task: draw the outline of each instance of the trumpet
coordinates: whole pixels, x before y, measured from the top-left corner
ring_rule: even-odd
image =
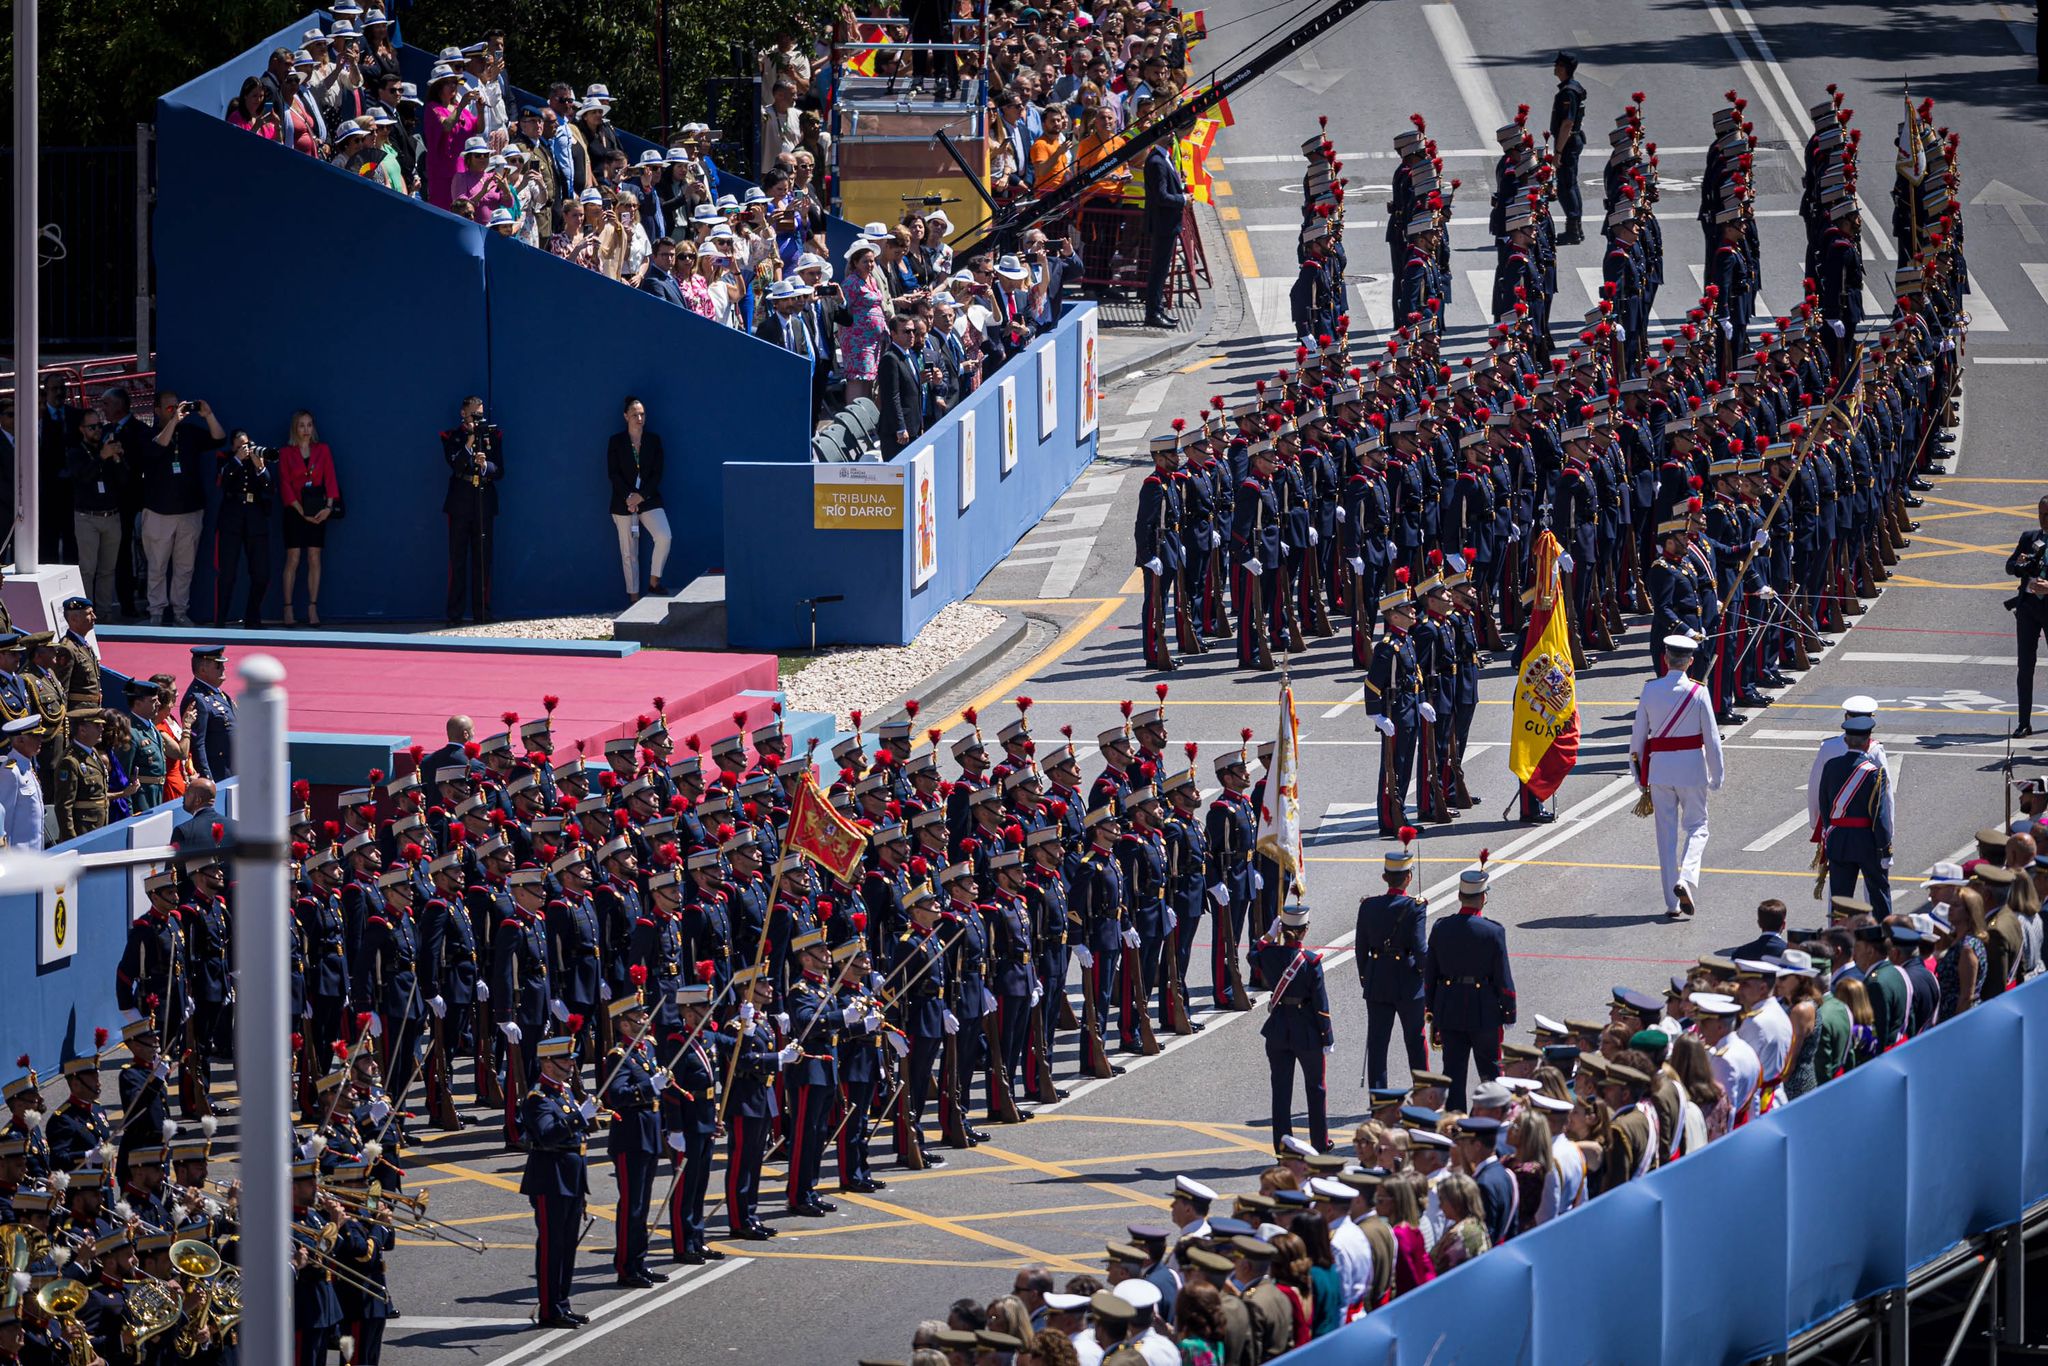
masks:
[[[376,1184],[362,1191],[354,1188],[323,1185],[319,1187],[321,1194],[331,1196],[344,1203],[361,1206],[373,1203],[381,1203],[404,1208],[414,1218],[427,1219],[427,1208],[430,1201],[431,1189],[413,1194],[390,1191]]]
[[[293,1222],[290,1226],[293,1233],[302,1244],[321,1254],[331,1254],[339,1235],[339,1226],[331,1223],[318,1227]]]
[[[331,1196],[356,1213],[373,1215],[388,1212],[372,1209],[373,1205],[386,1201],[406,1211],[406,1227],[430,1237],[482,1254],[487,1250],[483,1239],[427,1214],[426,1209],[431,1191],[424,1191],[411,1196],[386,1192],[380,1187],[372,1187],[366,1192],[345,1188],[322,1187],[322,1193]]]

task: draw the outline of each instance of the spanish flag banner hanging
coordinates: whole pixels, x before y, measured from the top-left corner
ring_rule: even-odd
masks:
[[[1575,764],[1579,740],[1579,726],[1568,623],[1563,605],[1559,564],[1562,547],[1547,528],[1538,535],[1534,555],[1534,590],[1527,641],[1515,687],[1511,722],[1510,769],[1539,800],[1552,796]]]

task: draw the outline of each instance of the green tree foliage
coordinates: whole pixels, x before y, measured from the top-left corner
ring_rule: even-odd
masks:
[[[151,121],[158,95],[221,63],[307,12],[307,0],[154,0],[137,7],[108,0],[40,0],[41,135],[45,146],[128,143],[135,123]],[[581,90],[594,80],[608,84],[618,102],[613,119],[622,127],[652,132],[660,122],[660,82],[655,37],[659,0],[433,0],[432,4],[399,12],[405,41],[429,49],[471,41],[492,27],[507,32],[511,79],[521,87],[543,91],[550,80],[567,79]],[[675,122],[702,116],[705,80],[753,73],[752,56],[784,30],[823,37],[836,9],[830,0],[669,0],[667,39]],[[12,0],[0,0],[0,84],[12,89]],[[0,142],[13,142],[11,100],[0,99]]]

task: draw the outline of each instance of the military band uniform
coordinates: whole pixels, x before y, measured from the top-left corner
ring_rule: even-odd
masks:
[[[615,1220],[614,1275],[621,1284],[646,1286],[657,1279],[647,1263],[648,1224],[654,1183],[663,1149],[660,1094],[654,1071],[658,1065],[649,1042],[637,1038],[632,1044],[615,1046],[604,1059],[604,1070],[610,1079],[600,1099],[612,1118],[606,1134],[607,1153],[612,1162],[618,1193],[618,1212]]]

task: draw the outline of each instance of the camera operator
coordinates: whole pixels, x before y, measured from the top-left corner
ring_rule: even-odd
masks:
[[[111,608],[116,594],[116,570],[122,546],[122,509],[127,493],[129,470],[124,446],[96,408],[83,411],[76,433],[69,444],[64,472],[72,490],[72,511],[84,589],[88,597]]]
[[[227,452],[220,457],[217,472],[220,501],[216,521],[214,623],[221,626],[230,623],[239,566],[246,560],[249,583],[243,619],[245,629],[260,629],[270,574],[270,526],[276,486],[275,451],[252,443],[245,430],[230,433]]]
[[[2018,724],[2012,733],[2016,737],[2032,736],[2033,681],[2039,641],[2048,631],[2048,496],[2043,496],[2037,504],[2038,529],[2024,533],[2006,564],[2006,572],[2020,580],[2020,591],[2004,604],[2015,616],[2018,640]]]
[[[443,510],[448,519],[449,541],[447,623],[460,624],[466,599],[471,617],[480,624],[491,620],[492,525],[498,508],[497,482],[502,476],[501,429],[485,420],[483,399],[473,395],[462,400],[459,426],[440,433],[450,477]]]
[[[164,625],[192,626],[189,610],[192,575],[205,516],[205,456],[221,448],[227,436],[207,400],[183,401],[168,388],[157,394],[155,435],[139,461],[135,452],[129,452],[130,463],[138,463],[142,487],[141,537],[148,564],[148,608],[151,621]]]

